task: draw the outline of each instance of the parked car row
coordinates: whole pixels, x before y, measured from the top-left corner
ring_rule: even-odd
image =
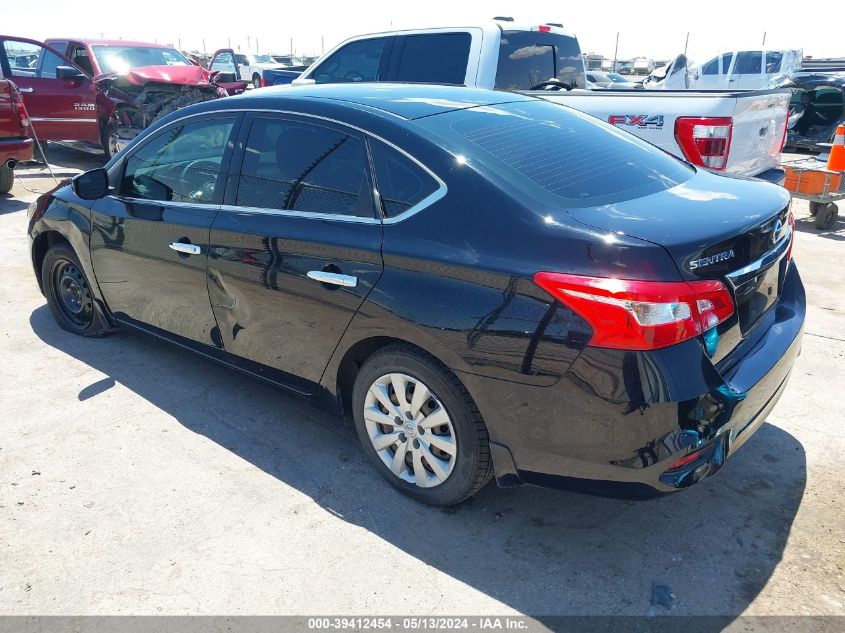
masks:
[[[472,27],[394,31],[354,37],[332,49],[284,88],[252,90],[230,98],[183,107],[155,120],[107,164],[45,194],[29,210],[32,267],[57,324],[74,335],[99,336],[121,326],[145,332],[326,405],[352,420],[367,457],[392,486],[425,504],[452,505],[469,498],[492,478],[501,486],[535,484],[641,497],[680,490],[710,478],[761,425],[782,394],[800,346],[805,312],[803,285],[792,257],[794,223],[785,189],[753,178],[723,178],[718,172],[779,178],[776,162],[785,134],[788,91],[669,94],[645,90],[588,90],[578,39],[555,24],[519,25],[508,19]],[[223,51],[219,61],[240,71],[234,51]]]

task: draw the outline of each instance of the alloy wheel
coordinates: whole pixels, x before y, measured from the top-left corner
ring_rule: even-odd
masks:
[[[396,477],[422,488],[432,488],[445,482],[452,472],[457,458],[457,439],[451,418],[443,405],[437,397],[422,381],[402,373],[388,373],[375,380],[368,390],[364,405],[364,421],[369,439],[381,460]]]

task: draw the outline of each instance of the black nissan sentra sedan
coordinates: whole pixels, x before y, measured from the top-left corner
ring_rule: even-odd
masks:
[[[439,505],[457,504],[471,496],[494,476],[501,487],[528,483],[639,497],[688,487],[715,473],[764,421],[782,393],[800,347],[805,308],[804,290],[791,253],[794,226],[786,190],[769,184],[701,171],[624,132],[564,106],[510,93],[437,86],[349,85],[271,89],[183,108],[146,130],[111,162],[42,197],[29,211],[34,271],[57,323],[70,332],[91,337],[125,326],[155,335],[295,393],[322,400],[352,418],[366,454],[389,482],[416,500]]]

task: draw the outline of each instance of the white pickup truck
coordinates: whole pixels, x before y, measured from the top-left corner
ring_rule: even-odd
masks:
[[[577,38],[556,24],[517,25],[509,19],[497,19],[481,26],[395,31],[357,36],[345,41],[314,62],[293,84],[388,81],[454,84],[524,92],[577,109],[622,128],[693,164],[717,171],[761,178],[782,184],[785,173],[777,167],[785,138],[790,90],[739,91],[584,90],[584,66]]]

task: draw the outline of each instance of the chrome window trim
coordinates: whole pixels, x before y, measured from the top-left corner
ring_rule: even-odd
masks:
[[[126,196],[122,196],[115,194],[110,194],[105,197],[121,202],[144,204],[156,206],[165,206],[185,208],[195,209],[199,208],[212,210],[216,212],[222,206],[214,203],[196,202],[166,201],[150,199],[145,199]]]
[[[351,129],[382,142],[404,155],[426,172],[438,183],[438,189],[428,196],[400,214],[391,218],[385,218],[381,210],[381,218],[364,218],[357,216],[334,214],[317,214],[293,210],[245,207],[234,205],[220,205],[220,210],[233,211],[244,211],[250,213],[265,213],[315,218],[321,220],[336,220],[352,222],[379,223],[390,225],[398,223],[414,215],[443,198],[449,192],[445,182],[434,172],[408,152],[382,137],[363,128],[325,116],[286,110],[263,108],[245,108],[243,109],[230,109],[212,110],[191,114],[175,119],[155,131],[156,135],[174,125],[180,124],[191,119],[216,114],[260,113],[290,115],[320,120]],[[375,189],[376,200],[382,209],[381,197]],[[147,141],[146,137],[140,145],[141,148]],[[371,168],[375,176],[375,170]]]
[[[779,261],[785,254],[794,230],[790,227],[786,233],[773,248],[757,260],[737,270],[728,273],[726,277],[735,288],[746,281],[743,277],[769,267]]]
[[[380,224],[381,222],[377,217],[371,217],[355,216],[343,214],[315,213],[304,211],[294,210],[253,207],[233,205],[219,205],[219,209],[223,211],[253,215],[273,215],[289,217],[308,218],[325,221],[326,220],[333,220],[345,222],[368,224]]]

